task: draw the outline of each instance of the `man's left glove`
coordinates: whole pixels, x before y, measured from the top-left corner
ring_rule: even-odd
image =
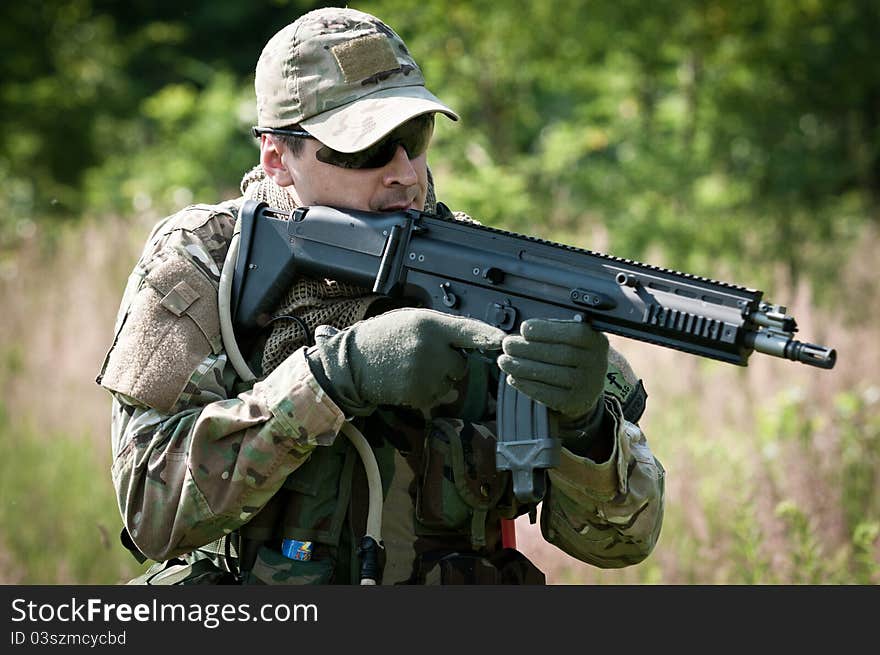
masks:
[[[606,337],[586,323],[551,319],[528,319],[521,324],[520,335],[508,335],[502,342],[503,353],[497,360],[501,370],[508,375],[508,384],[560,414],[565,423],[583,420],[595,409],[603,393],[609,345]]]

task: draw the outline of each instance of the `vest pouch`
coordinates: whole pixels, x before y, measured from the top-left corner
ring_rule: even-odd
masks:
[[[279,521],[277,537],[316,542],[336,547],[338,544],[351,494],[351,474],[357,459],[356,454],[347,439],[337,438],[332,446],[315,448],[307,462],[290,474],[284,482],[281,493],[285,494],[285,501]]]
[[[545,575],[524,555],[513,549],[503,549],[489,557],[466,553],[450,553],[436,560],[423,572],[424,585],[500,585],[504,584],[521,585],[546,585]]]
[[[267,547],[262,547],[258,552],[252,569],[243,575],[243,584],[289,585],[332,584],[334,573],[334,562],[330,559],[314,559],[306,561],[293,560],[286,557],[277,551]]]
[[[423,467],[418,486],[416,506],[417,530],[424,536],[454,533],[469,535],[474,549],[486,546],[486,523],[489,512],[496,508],[509,483],[509,472],[495,470],[495,437],[487,428],[454,419],[436,419],[429,424]]]

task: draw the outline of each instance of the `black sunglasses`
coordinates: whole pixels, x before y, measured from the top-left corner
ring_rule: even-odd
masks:
[[[316,158],[321,162],[346,169],[367,169],[383,167],[394,158],[398,145],[402,146],[410,159],[417,157],[426,151],[432,135],[434,123],[434,114],[424,114],[408,121],[394,130],[379,142],[363,150],[351,153],[340,152],[324,145],[316,151]],[[263,134],[268,134],[317,139],[307,131],[300,129],[263,128],[254,126],[251,130],[255,138]]]

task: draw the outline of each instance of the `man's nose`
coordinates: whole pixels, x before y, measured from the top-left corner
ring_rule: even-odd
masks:
[[[417,173],[410,160],[409,156],[403,146],[398,143],[394,156],[386,166],[383,181],[388,186],[399,184],[405,186],[415,185],[418,181]]]

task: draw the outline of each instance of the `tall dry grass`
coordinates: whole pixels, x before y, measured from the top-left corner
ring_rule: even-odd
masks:
[[[133,576],[140,568],[118,543],[119,519],[109,473],[109,395],[93,382],[113,337],[113,324],[124,283],[155,217],[145,216],[135,224],[112,218],[38,231],[15,252],[0,257],[0,379],[3,391],[0,401],[0,583],[115,583]]]
[[[880,583],[880,347],[880,289],[872,270],[880,239],[870,228],[862,236],[840,279],[840,297],[834,309],[818,309],[806,284],[778,292],[770,300],[787,305],[800,322],[803,338],[837,347],[839,360],[835,370],[824,371],[760,355],[753,356],[747,369],[711,362],[682,353],[612,337],[644,379],[650,395],[642,425],[655,452],[667,470],[666,515],[662,535],[653,554],[644,563],[622,570],[599,570],[569,558],[544,542],[524,516],[518,522],[519,546],[547,572],[550,583],[663,583],[667,584]],[[0,481],[0,582],[49,583],[114,583],[133,575],[139,569],[115,539],[119,526],[109,474],[109,396],[93,382],[111,340],[115,315],[127,274],[156,216],[144,216],[135,223],[112,218],[35,234],[18,252],[0,258],[0,379]]]

